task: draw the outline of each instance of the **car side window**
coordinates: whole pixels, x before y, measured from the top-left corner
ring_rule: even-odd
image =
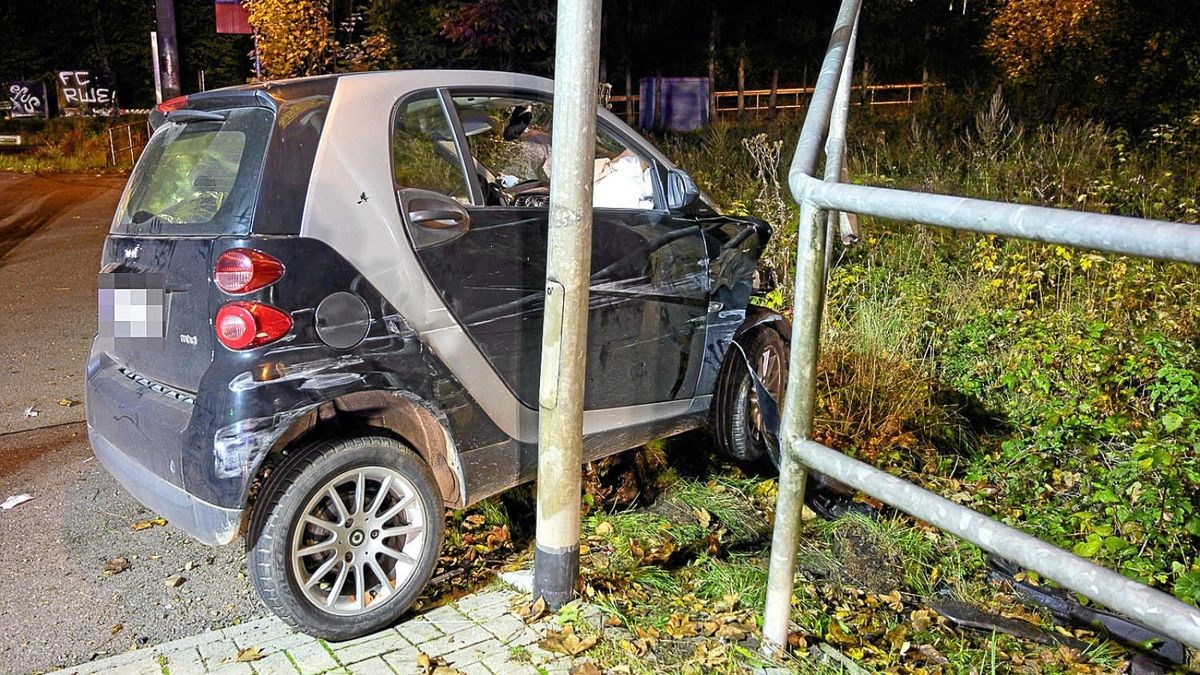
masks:
[[[464,203],[470,203],[470,191],[462,167],[451,124],[435,91],[405,101],[395,115],[392,133],[392,159],[395,184],[399,188],[417,188],[443,194]]]
[[[482,96],[455,96],[453,100],[472,156],[466,165],[474,167],[484,191],[486,204],[508,206],[548,206],[552,159],[552,104],[544,100],[502,95]],[[655,205],[651,162],[632,150],[602,125],[598,125],[594,155],[593,204],[595,208],[652,209]]]

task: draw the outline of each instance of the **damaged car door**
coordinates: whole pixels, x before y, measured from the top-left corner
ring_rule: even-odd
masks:
[[[521,404],[536,410],[540,363],[552,146],[552,112],[548,93],[491,90],[423,92],[400,103],[393,131],[393,161],[405,224],[422,266],[447,307]],[[598,409],[689,399],[695,395],[704,345],[709,287],[702,231],[693,220],[677,217],[665,208],[661,166],[630,137],[602,121],[598,125],[593,181],[594,203],[585,408]]]

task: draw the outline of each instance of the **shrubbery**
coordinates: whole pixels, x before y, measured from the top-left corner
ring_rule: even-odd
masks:
[[[866,219],[860,247],[835,253],[823,336],[817,437],[1125,573],[1200,604],[1200,314],[1195,307],[1200,275],[1190,267]],[[972,119],[951,118],[956,101],[931,100],[909,120],[853,111],[850,166],[855,182],[1170,220],[1200,221],[1200,115],[1155,128],[1137,138],[1095,123],[1066,120],[1035,127],[1010,118],[999,91]],[[783,271],[792,265],[796,213],[785,192],[762,192],[762,169],[740,145],[783,140],[785,165],[795,142],[797,121],[716,128],[695,137],[666,139],[667,151],[728,209],[787,214],[770,255]]]

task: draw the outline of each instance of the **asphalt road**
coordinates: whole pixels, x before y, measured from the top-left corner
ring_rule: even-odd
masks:
[[[90,339],[96,327],[96,283],[101,246],[126,177],[122,176],[41,176],[0,173],[0,433],[83,420],[83,373]]]
[[[156,517],[133,500],[91,457],[83,421],[82,388],[86,354],[96,322],[96,278],[100,248],[125,177],[121,176],[28,176],[0,173],[0,372],[0,502],[11,495],[32,494],[34,498],[0,515],[0,673],[25,673],[49,670],[186,636],[266,614],[244,575],[244,556],[240,544],[216,548],[197,543],[168,525],[133,531],[134,524]],[[117,574],[104,574],[106,562],[124,557],[130,566]],[[168,586],[167,579],[177,576],[184,580]],[[60,398],[79,404],[58,405]],[[23,414],[31,406],[38,416]]]

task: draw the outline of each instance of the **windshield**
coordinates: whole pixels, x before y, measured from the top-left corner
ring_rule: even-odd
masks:
[[[241,234],[248,232],[273,117],[272,112],[264,108],[248,107],[219,112],[223,120],[194,119],[166,122],[154,133],[132,175],[113,227],[114,234],[162,234],[166,235]]]

